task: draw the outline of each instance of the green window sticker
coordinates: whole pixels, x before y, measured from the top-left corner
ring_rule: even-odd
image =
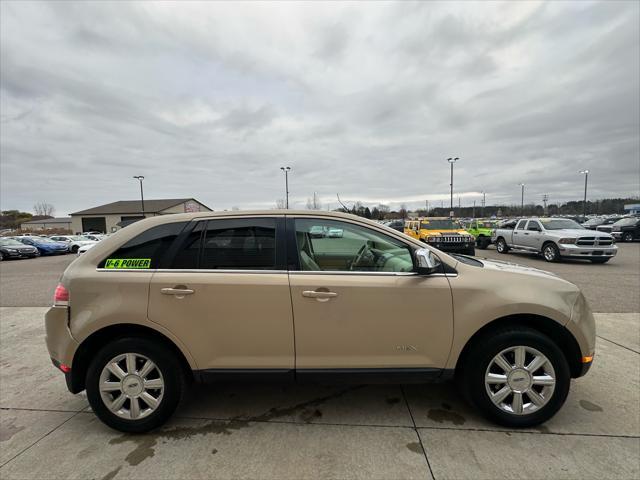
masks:
[[[104,268],[109,269],[149,269],[151,265],[151,258],[125,259],[110,259],[112,258],[106,260]]]

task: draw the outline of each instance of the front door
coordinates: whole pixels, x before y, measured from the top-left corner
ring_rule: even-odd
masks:
[[[314,371],[331,371],[350,369],[374,370],[397,369],[424,369],[437,371],[445,365],[452,341],[453,329],[452,297],[448,280],[444,274],[421,276],[414,273],[411,247],[400,240],[374,228],[369,228],[344,221],[306,217],[287,220],[287,229],[296,233],[288,236],[288,242],[295,242],[298,268],[290,271],[291,294],[294,314],[296,349],[296,368],[298,375]],[[320,231],[320,227],[342,231],[342,236],[324,237],[311,236],[310,232]]]
[[[539,223],[535,220],[529,220],[527,224],[526,231],[523,232],[523,237],[522,244],[523,246],[536,251],[541,251],[542,247],[542,229]]]
[[[199,221],[188,235],[183,234],[166,268],[159,268],[151,279],[148,318],[168,329],[187,346],[200,369],[205,369],[212,373],[231,373],[249,369],[267,369],[271,373],[293,371],[294,365],[293,322],[288,278],[284,258],[284,217],[240,217]]]

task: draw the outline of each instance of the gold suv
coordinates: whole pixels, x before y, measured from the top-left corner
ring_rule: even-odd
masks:
[[[154,217],[132,224],[88,250],[67,268],[55,292],[54,305],[46,315],[47,346],[54,365],[64,372],[69,390],[74,394],[86,389],[91,408],[105,424],[125,432],[144,432],[163,424],[175,410],[190,380],[254,379],[345,381],[362,383],[438,381],[455,378],[471,404],[495,422],[509,426],[531,426],[546,421],[565,403],[571,379],[585,374],[591,364],[595,346],[595,319],[578,287],[547,272],[514,265],[447,254],[385,226],[352,215],[298,211],[181,214]]]

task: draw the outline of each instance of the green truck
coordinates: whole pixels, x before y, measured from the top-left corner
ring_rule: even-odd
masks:
[[[486,249],[491,243],[492,231],[495,229],[497,221],[491,220],[474,219],[466,226],[466,231],[475,237],[476,246],[480,249]]]

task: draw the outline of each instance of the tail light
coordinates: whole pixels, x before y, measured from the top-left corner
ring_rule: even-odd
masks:
[[[55,290],[54,297],[54,306],[69,306],[69,292],[62,284],[58,284]]]

